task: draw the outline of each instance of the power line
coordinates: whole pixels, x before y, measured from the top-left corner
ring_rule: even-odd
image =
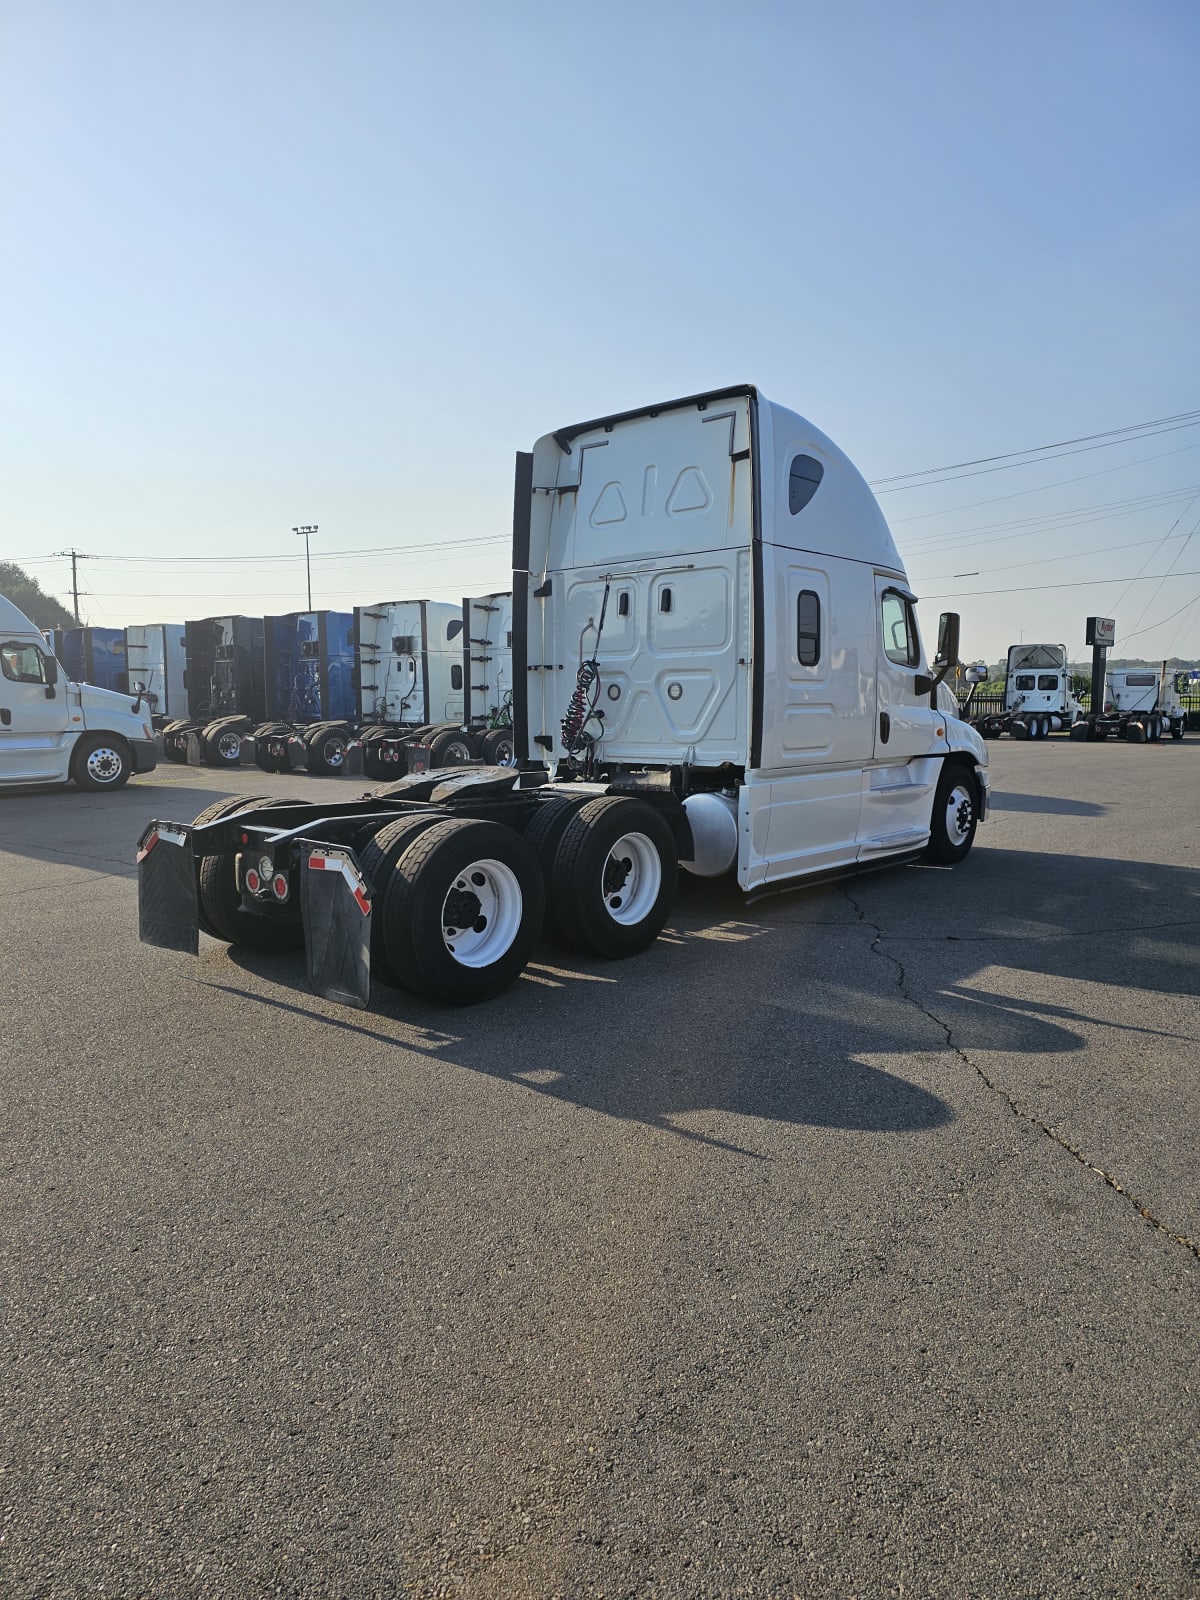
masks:
[[[952,598],[963,600],[1000,594],[1039,592],[1065,588],[1089,588],[1127,581],[1123,575],[1118,577],[1073,580],[1068,582],[1045,585],[1030,585],[984,591],[954,592],[924,596],[925,600]],[[1127,580],[1131,583],[1139,581],[1151,581],[1159,577],[1173,576],[1177,577],[1200,576],[1200,569],[1192,571],[1152,575],[1137,575]]]
[[[904,479],[933,478],[942,473],[956,473],[963,477],[984,475],[960,469],[978,467],[993,471],[1009,469],[988,464],[1009,462],[1013,467],[1036,464],[1031,461],[1018,461],[1016,457],[1041,456],[1043,460],[1057,458],[1044,453],[1054,451],[1064,454],[1087,453],[1066,448],[1075,445],[1087,445],[1091,449],[1109,448],[1112,444],[1200,425],[1200,410],[1194,410],[1117,429],[996,455],[870,480],[870,486],[884,492],[896,492],[884,486],[903,484]],[[909,483],[904,487],[920,487],[924,485]],[[1093,440],[1110,441],[1092,445]],[[956,481],[950,478],[937,481]]]

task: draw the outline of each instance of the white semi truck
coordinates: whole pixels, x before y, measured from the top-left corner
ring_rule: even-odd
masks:
[[[1134,743],[1158,742],[1166,732],[1174,739],[1182,739],[1186,728],[1186,710],[1179,698],[1175,684],[1168,676],[1167,663],[1163,662],[1160,669],[1136,668],[1110,669],[1106,677],[1105,703],[1101,713],[1083,716],[1072,730],[1072,737],[1081,740],[1118,737]]]
[[[985,738],[995,738],[1007,733],[1019,739],[1045,738],[1050,733],[1070,729],[1080,717],[1082,708],[1073,691],[1072,678],[1065,644],[1022,643],[1010,647],[1007,656],[1004,711],[979,715],[972,721]]]
[[[124,628],[129,690],[140,694],[151,708],[153,725],[158,729],[165,721],[187,717],[185,630],[183,623],[155,625],[135,625]]]
[[[68,783],[94,791],[121,789],[132,773],[154,770],[157,757],[149,706],[142,698],[67,680],[44,634],[8,599],[0,596],[0,785]]]
[[[937,661],[929,663],[917,628],[916,602],[885,520],[865,480],[832,441],[803,418],[742,385],[560,428],[517,457],[514,523],[513,724],[519,769],[487,767],[415,774],[353,802],[228,799],[188,823],[154,821],[138,841],[140,934],[147,943],[196,953],[200,929],[228,942],[270,949],[306,945],[310,985],[326,997],[366,1006],[372,976],[433,999],[462,1004],[493,997],[516,979],[542,936],[598,957],[631,956],[655,941],[671,911],[679,867],[702,877],[732,874],[749,896],[922,858],[950,866],[967,857],[988,801],[987,749],[979,733],[939,704],[938,683],[957,660],[958,616],[942,616]]]

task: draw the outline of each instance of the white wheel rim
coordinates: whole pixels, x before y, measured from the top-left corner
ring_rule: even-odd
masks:
[[[608,853],[602,870],[601,893],[607,911],[614,921],[623,926],[634,926],[645,920],[655,906],[662,884],[662,863],[655,844],[643,833],[629,833],[617,840]]]
[[[89,775],[95,782],[110,783],[120,776],[122,768],[121,757],[117,751],[110,747],[100,747],[90,752],[85,761]]]
[[[524,913],[523,895],[515,873],[505,864],[494,859],[481,859],[470,864],[457,874],[444,899],[441,916],[441,931],[446,948],[456,962],[468,968],[484,968],[500,960],[512,946],[520,929]]]
[[[240,756],[241,742],[240,736],[235,733],[225,733],[219,736],[217,743],[218,752],[223,759],[236,759]]]
[[[345,754],[345,745],[342,740],[335,738],[326,743],[323,750],[324,759],[329,766],[335,768],[342,764]]]
[[[965,784],[955,784],[947,799],[946,828],[947,838],[952,845],[960,846],[969,839],[974,816],[973,798]]]

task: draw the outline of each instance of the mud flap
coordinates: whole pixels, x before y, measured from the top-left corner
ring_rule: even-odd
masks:
[[[360,739],[351,739],[347,744],[343,766],[341,770],[344,775],[357,777],[362,775],[364,771],[363,745]]]
[[[150,823],[139,839],[137,853],[138,877],[139,937],[142,942],[162,948],[198,955],[199,918],[195,864],[191,841],[192,829],[190,825],[156,822]]]
[[[371,892],[352,850],[300,840],[296,844],[300,870],[301,914],[305,938],[309,987],[324,998],[363,1009],[368,1006],[370,990],[370,941],[372,910]]]

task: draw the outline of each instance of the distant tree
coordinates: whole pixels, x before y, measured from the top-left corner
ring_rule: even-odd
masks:
[[[0,593],[11,601],[41,629],[68,628],[76,626],[72,612],[52,596],[45,593],[38,582],[15,563],[0,561]]]

